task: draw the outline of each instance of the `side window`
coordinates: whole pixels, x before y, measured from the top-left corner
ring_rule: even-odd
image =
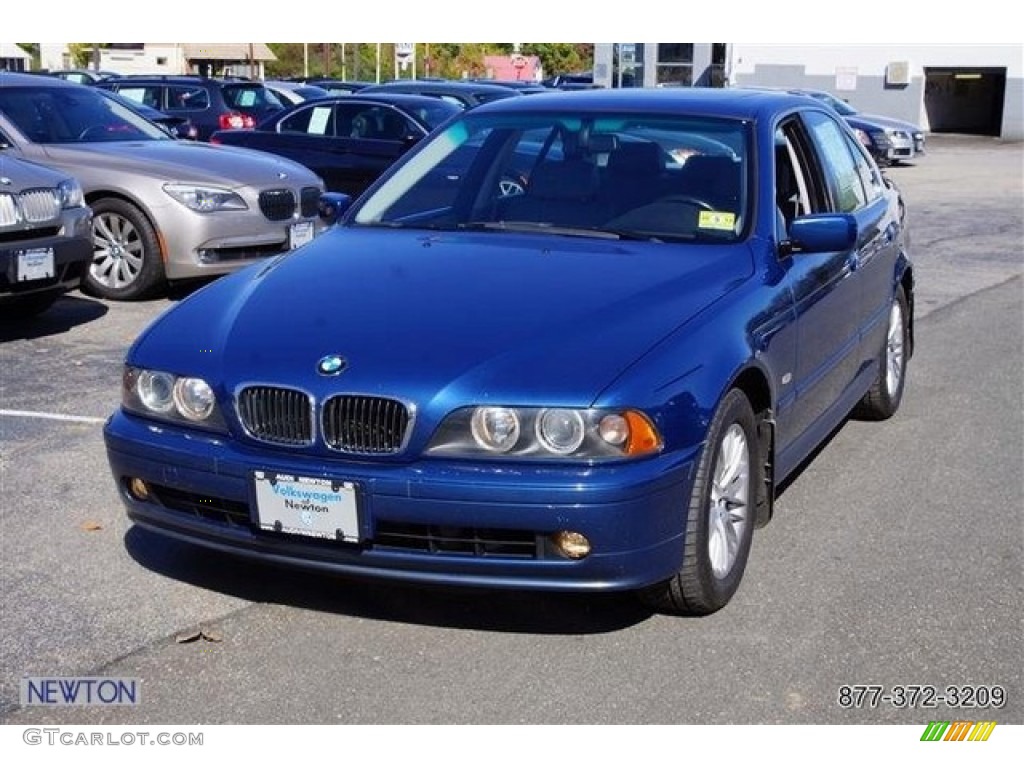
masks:
[[[209,108],[210,104],[209,94],[205,88],[190,86],[169,86],[168,91],[168,109],[179,111],[201,111]]]
[[[774,168],[775,202],[782,231],[780,237],[786,237],[783,233],[793,219],[800,216],[829,211],[828,196],[824,188],[816,159],[810,149],[808,137],[800,121],[794,118],[785,122],[776,129],[774,144]]]
[[[338,103],[335,107],[336,135],[340,137],[347,137],[358,138],[360,135],[359,129],[365,125],[356,121],[356,118],[366,109],[365,104],[350,104]]]
[[[840,212],[853,212],[867,203],[867,196],[860,172],[851,153],[846,134],[834,120],[825,114],[816,112],[806,112],[804,117],[830,186],[835,209]]]
[[[885,187],[880,173],[876,165],[870,159],[863,146],[848,135],[845,135],[846,141],[852,155],[867,196],[868,202],[873,202],[881,197]]]
[[[287,133],[299,133],[323,136],[334,136],[334,129],[333,110],[331,105],[316,105],[296,112],[280,122],[278,126],[278,132]]]
[[[160,87],[158,86],[123,86],[118,89],[118,94],[134,102],[156,109],[162,109]]]

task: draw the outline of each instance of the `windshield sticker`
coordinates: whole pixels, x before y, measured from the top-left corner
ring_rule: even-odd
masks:
[[[709,211],[703,210],[699,212],[698,223],[698,227],[702,229],[707,229],[727,231],[734,231],[736,216],[733,212]]]

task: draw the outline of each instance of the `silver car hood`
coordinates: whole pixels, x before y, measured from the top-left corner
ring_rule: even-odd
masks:
[[[79,168],[84,171],[94,171],[101,168],[105,171],[144,175],[167,181],[181,181],[216,184],[229,187],[256,186],[283,181],[318,184],[318,177],[305,167],[283,157],[253,150],[188,141],[159,141],[98,142],[70,145],[43,145],[44,155],[53,163],[73,173]]]

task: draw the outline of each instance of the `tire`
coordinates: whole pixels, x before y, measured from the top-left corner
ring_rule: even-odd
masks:
[[[756,514],[757,496],[762,474],[762,463],[759,454],[755,417],[749,401],[741,391],[734,389],[727,393],[713,418],[699,462],[692,492],[687,504],[683,559],[679,572],[669,579],[641,590],[638,597],[649,607],[659,612],[683,615],[707,615],[728,604],[740,584],[749,554]]]
[[[855,408],[852,415],[856,418],[864,420],[877,421],[888,419],[896,413],[901,403],[905,385],[908,358],[910,353],[909,332],[908,305],[903,288],[898,286],[890,310],[886,333],[878,359],[878,373],[871,387]]]
[[[83,281],[83,290],[92,295],[115,300],[131,300],[145,297],[165,282],[165,276],[162,258],[155,230],[145,215],[135,205],[116,198],[103,198],[91,204],[93,212],[92,232],[93,238],[93,259]]]

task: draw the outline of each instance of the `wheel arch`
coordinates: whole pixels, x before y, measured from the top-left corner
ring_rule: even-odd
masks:
[[[161,262],[166,264],[168,251],[163,232],[148,209],[136,199],[119,191],[101,189],[88,192],[85,196],[85,203],[90,206],[103,199],[115,199],[130,205],[139,211],[145,218],[154,231],[160,253]]]
[[[722,393],[722,397],[733,388],[742,392],[748,400],[755,415],[762,483],[759,488],[756,506],[755,525],[761,527],[768,523],[773,513],[775,481],[774,474],[775,430],[774,399],[769,377],[760,367],[751,363],[738,372],[730,384]]]

